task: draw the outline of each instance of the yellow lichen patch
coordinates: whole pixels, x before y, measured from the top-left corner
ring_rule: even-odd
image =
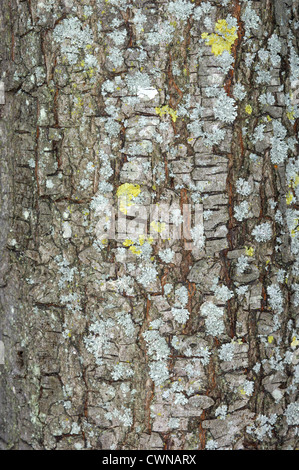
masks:
[[[139,243],[141,247],[145,242],[145,240],[146,240],[144,235],[140,235],[139,238]]]
[[[290,111],[287,111],[287,116],[290,121],[293,122],[295,121],[295,111],[293,107],[292,108]]]
[[[133,253],[137,255],[140,255],[142,251],[135,246],[133,241],[129,239],[126,239],[123,243],[123,244],[125,247],[129,247],[129,250]]]
[[[295,335],[292,339],[291,346],[292,348],[296,348],[299,344],[299,342],[296,337]]]
[[[289,185],[289,187],[291,187],[296,188],[299,184],[299,175],[296,175],[295,179],[293,179],[292,177],[291,182]]]
[[[174,110],[167,105],[162,107],[161,108],[157,107],[155,108],[156,114],[157,114],[162,117],[162,116],[166,114],[166,115],[170,115],[174,123],[177,119],[177,111]]]
[[[290,205],[292,202],[293,198],[293,194],[290,190],[286,197],[286,201],[287,205]]]
[[[126,239],[123,243],[124,246],[126,247],[131,246],[134,242],[132,240],[128,239]]]
[[[254,249],[253,247],[249,247],[245,246],[245,249],[246,255],[252,257],[254,254]]]
[[[155,240],[151,237],[145,237],[144,235],[140,235],[139,238],[139,245],[141,246],[146,242],[150,244],[152,244],[154,241]]]
[[[87,74],[90,79],[91,78],[92,78],[95,72],[95,69],[91,68],[87,71]]]
[[[139,195],[140,191],[140,187],[139,185],[135,185],[128,183],[124,183],[118,188],[117,192],[117,196],[120,197],[125,196],[132,197],[136,197]]]
[[[83,98],[78,95],[77,94],[74,98],[74,108],[71,112],[72,117],[79,116],[82,111],[82,110],[84,103]]]
[[[247,114],[251,115],[252,113],[252,107],[249,103],[247,106],[246,104],[245,110]]]
[[[143,251],[137,248],[137,247],[133,245],[134,246],[130,246],[129,250],[133,253],[137,255],[140,255],[142,252]]]
[[[141,190],[139,185],[135,185],[128,183],[124,183],[119,187],[117,191],[117,195],[119,199],[119,205],[120,211],[124,213],[125,214],[127,214],[127,211],[128,207],[132,206],[134,202],[130,202],[133,198],[138,196],[139,195]]]
[[[223,19],[217,22],[215,26],[215,34],[203,33],[201,37],[206,40],[206,44],[212,46],[211,52],[216,56],[222,55],[224,51],[232,52],[231,51],[232,46],[237,38],[236,27],[228,28],[227,20]]]
[[[273,344],[272,343],[274,339],[274,337],[272,336],[268,336],[268,340],[269,344]]]
[[[131,252],[138,256],[142,253],[142,250],[139,248],[146,242],[150,243],[151,245],[154,241],[155,240],[151,237],[145,237],[144,235],[140,235],[138,241],[134,241],[130,239],[126,239],[123,243],[123,246],[128,247]],[[136,245],[137,243],[137,247]],[[138,245],[139,243],[139,247]]]
[[[154,231],[158,233],[162,233],[165,229],[166,228],[166,224],[164,223],[157,222],[153,221],[154,222],[151,222],[150,226],[152,227]]]

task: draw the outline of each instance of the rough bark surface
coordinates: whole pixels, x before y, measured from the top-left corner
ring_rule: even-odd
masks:
[[[298,445],[299,321],[299,242],[298,225],[299,175],[297,135],[299,72],[298,41],[298,0],[223,1],[65,0],[2,0],[0,7],[0,79],[5,85],[5,104],[0,104],[1,187],[0,266],[0,336],[5,348],[5,364],[0,366],[0,445],[4,449],[295,449]],[[162,238],[124,241],[101,238],[100,232],[111,216],[104,204],[174,204],[173,222],[178,224],[185,204],[199,204],[203,208],[204,244],[191,249],[187,239],[163,238],[163,218],[153,222]],[[201,228],[195,225],[193,240]]]

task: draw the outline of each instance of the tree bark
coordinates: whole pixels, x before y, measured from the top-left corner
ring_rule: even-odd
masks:
[[[1,41],[0,81],[4,83],[5,103],[1,104],[0,340],[4,346],[4,364],[0,366],[0,441],[2,449],[175,449],[270,449],[277,450],[298,448],[299,403],[298,399],[299,323],[298,142],[298,99],[299,77],[297,0],[224,1],[66,0],[3,0],[0,5]],[[146,223],[158,238],[127,236],[123,239],[101,235],[104,226],[113,219],[107,204],[129,221],[134,204],[174,207],[172,225],[179,224],[185,205],[192,208],[183,237],[162,236],[166,221],[160,217]],[[204,244],[197,240],[202,226],[194,221],[195,209],[203,211]]]

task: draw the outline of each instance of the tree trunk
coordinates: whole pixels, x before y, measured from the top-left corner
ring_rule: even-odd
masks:
[[[116,0],[2,0],[0,7],[1,19],[0,110],[1,114],[0,343],[3,353],[0,380],[0,441],[2,449],[199,449],[295,449],[298,445],[299,320],[299,236],[298,227],[299,173],[297,136],[299,111],[298,0],[223,1],[179,0],[174,1]],[[137,221],[148,233],[139,237]],[[123,233],[125,220],[129,229]]]

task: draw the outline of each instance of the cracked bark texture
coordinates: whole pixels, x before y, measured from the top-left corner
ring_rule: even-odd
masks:
[[[297,274],[291,269],[296,260],[286,222],[288,184],[285,161],[277,165],[270,160],[272,120],[282,122],[289,138],[297,137],[297,121],[289,113],[284,98],[290,91],[290,41],[298,54],[298,0],[263,0],[250,3],[262,23],[247,36],[243,16],[249,1],[185,1],[186,15],[177,16],[169,10],[170,1],[2,0],[1,5],[1,51],[0,78],[5,84],[5,105],[0,105],[1,119],[0,335],[5,347],[5,364],[0,366],[0,440],[2,449],[295,449],[298,444],[298,335],[298,302],[293,300]],[[126,183],[140,185],[144,204],[175,203],[181,210],[197,193],[203,206],[205,246],[190,251],[184,240],[158,240],[152,246],[151,260],[158,274],[153,282],[141,284],[144,259],[126,247],[126,261],[120,258],[122,243],[111,239],[99,247],[97,229],[104,224],[91,199],[102,193],[115,205],[117,188]],[[212,35],[216,21],[230,16],[237,19],[237,37],[230,51],[234,61],[229,71],[223,73],[209,45],[200,37],[205,31]],[[237,116],[230,124],[215,118],[215,99],[206,90],[214,84],[232,98],[236,83],[243,83],[247,97],[236,101]],[[258,51],[267,48],[267,41],[275,33],[281,44],[279,63],[270,67],[270,83],[259,83],[254,66],[259,62]],[[201,308],[209,301],[223,309],[224,331],[210,335]],[[201,120],[204,131],[213,133],[216,123],[227,132],[223,140],[208,148],[188,124]],[[186,288],[188,318],[184,325],[174,320],[172,308],[176,303],[176,289]],[[253,228],[269,221],[273,233],[269,240],[258,242],[252,234]],[[274,284],[283,297],[283,308],[278,313],[267,289]],[[163,383],[153,380],[150,366],[166,367],[168,376]],[[244,199],[249,201],[249,212],[242,221],[235,218],[235,209]],[[235,187],[240,177],[248,181],[252,191],[244,198]],[[216,295],[214,279],[234,294],[227,300]],[[242,274],[236,270],[237,259],[247,254],[249,265]],[[265,126],[264,139],[253,143],[254,130],[263,122]],[[159,257],[159,250],[171,248],[174,256],[168,264]],[[262,106],[258,100],[261,94],[271,92],[275,103]],[[232,344],[233,356],[225,359],[220,347]],[[177,119],[158,113],[165,106],[177,113]],[[145,340],[147,331],[155,331],[156,345]],[[153,98],[141,93],[142,83],[154,92]],[[198,104],[203,108],[201,116],[191,117]],[[287,158],[294,158],[299,147],[295,143]],[[245,61],[247,53],[254,53],[251,67]],[[285,269],[283,281],[277,283],[277,272]],[[239,286],[248,286],[243,296],[237,293]],[[193,14],[198,6],[203,8],[202,16]],[[280,210],[283,222],[278,221],[276,209]],[[295,198],[291,206],[297,210]]]

